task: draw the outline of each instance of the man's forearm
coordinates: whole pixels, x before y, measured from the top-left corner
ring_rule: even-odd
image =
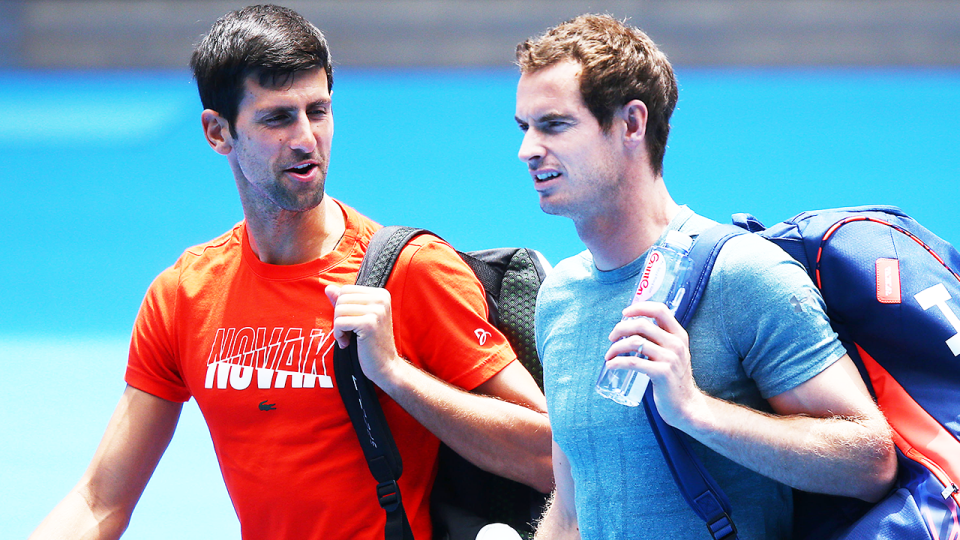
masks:
[[[852,359],[845,354],[805,382],[767,399],[776,416],[711,397],[698,388],[693,376],[687,333],[664,305],[652,302],[637,302],[624,309],[625,319],[616,325],[610,335],[611,345],[605,356],[609,367],[637,369],[649,376],[659,412],[667,423],[685,432],[715,451],[754,471],[799,489],[855,497],[870,501],[877,500],[890,489],[896,474],[896,457],[889,426],[871,398]],[[642,343],[645,359],[628,353],[634,351]],[[655,324],[643,317],[655,318]]]
[[[896,458],[888,427],[883,418],[874,416],[817,418],[804,415],[778,415],[768,414],[704,395],[708,412],[680,428],[715,451],[748,468],[793,487],[807,491],[855,497],[870,501],[878,500],[888,491],[896,473]]]
[[[129,523],[129,514],[120,512],[101,512],[91,508],[88,496],[84,496],[82,486],[78,485],[62,500],[40,524],[28,540],[67,539],[113,540],[120,538]]]
[[[180,415],[182,404],[165,400],[128,386],[122,396],[91,462],[77,486],[56,506],[35,531],[30,539],[118,539],[127,526],[133,511],[150,477],[171,439]]]
[[[413,417],[459,454],[481,468],[526,484],[545,493],[553,488],[551,453],[552,436],[548,420],[544,412],[492,397],[466,392],[442,381],[405,361],[381,388]]]
[[[355,286],[331,286],[326,287],[326,293],[334,308],[334,334],[340,347],[346,347],[353,338],[357,341],[358,355],[364,374],[418,421],[459,454],[485,470],[519,481],[544,492],[549,492],[553,485],[551,454],[552,434],[545,413],[545,399],[529,373],[515,360],[476,389],[502,400],[463,391],[435,378],[398,355],[393,333],[391,296],[386,289]]]

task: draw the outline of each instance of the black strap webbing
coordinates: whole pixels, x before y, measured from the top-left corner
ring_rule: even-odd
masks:
[[[363,374],[358,357],[356,341],[352,339],[350,345],[344,350],[337,345],[334,350],[334,372],[340,394],[356,433],[371,472],[377,483],[377,499],[386,513],[385,540],[413,540],[413,534],[403,506],[400,490],[397,481],[402,473],[402,460],[375,391],[375,385]],[[372,238],[366,252],[357,277],[356,285],[376,287],[385,287],[401,249],[414,237],[429,231],[405,227],[391,226],[377,231]]]

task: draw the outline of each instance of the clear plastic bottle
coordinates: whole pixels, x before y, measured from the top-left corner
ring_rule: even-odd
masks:
[[[664,303],[674,314],[686,291],[685,285],[692,263],[688,255],[692,240],[689,236],[678,231],[671,230],[667,232],[662,242],[654,246],[649,252],[632,303],[644,301],[652,301]],[[632,369],[607,369],[605,363],[595,387],[598,393],[623,405],[638,406],[649,381],[646,375]],[[640,358],[646,358],[641,351]]]

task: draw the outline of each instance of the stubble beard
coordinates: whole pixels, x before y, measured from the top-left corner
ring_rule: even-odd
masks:
[[[241,169],[240,175],[247,188],[241,190],[241,198],[244,206],[265,217],[285,213],[300,214],[313,209],[322,203],[325,196],[325,183],[328,166],[327,160],[318,163],[319,170],[317,180],[307,185],[299,185],[294,181],[285,178],[285,173],[278,171],[273,174],[273,181],[268,184],[259,183],[251,181]]]
[[[619,172],[604,164],[594,169],[593,179],[586,183],[591,184],[596,192],[591,196],[582,192],[579,198],[575,196],[564,201],[562,197],[562,191],[548,195],[540,194],[539,202],[541,210],[546,214],[570,218],[578,229],[583,226],[587,226],[615,206],[620,199],[624,196],[623,175]]]
[[[326,161],[322,161],[318,166],[318,178],[316,182],[311,184],[309,189],[305,186],[294,186],[302,189],[298,190],[289,188],[283,180],[284,173],[280,173],[274,185],[272,198],[275,204],[285,211],[298,213],[307,211],[316,207],[322,202],[325,195],[325,183],[328,166]]]

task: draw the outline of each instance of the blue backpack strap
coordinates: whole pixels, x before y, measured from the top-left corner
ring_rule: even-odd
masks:
[[[334,374],[341,397],[352,423],[370,470],[377,483],[377,495],[379,503],[386,513],[385,540],[413,540],[413,534],[402,503],[401,495],[397,481],[402,473],[402,460],[375,391],[375,386],[363,373],[359,363],[356,340],[352,339],[348,347],[342,350],[337,344],[334,349]],[[401,249],[414,237],[429,231],[405,227],[392,226],[382,228],[375,233],[368,246],[355,284],[374,287],[384,287],[391,273]]]
[[[703,466],[698,457],[693,453],[685,434],[665,422],[657,411],[651,386],[647,387],[642,402],[653,432],[674,478],[684,498],[696,514],[706,522],[709,532],[715,540],[738,540],[737,531],[731,516],[732,511],[729,499]],[[718,225],[700,234],[691,248],[690,257],[693,263],[685,293],[676,312],[677,319],[685,328],[691,319],[702,296],[718,254],[726,241],[735,236],[747,233],[744,229],[729,225]]]

